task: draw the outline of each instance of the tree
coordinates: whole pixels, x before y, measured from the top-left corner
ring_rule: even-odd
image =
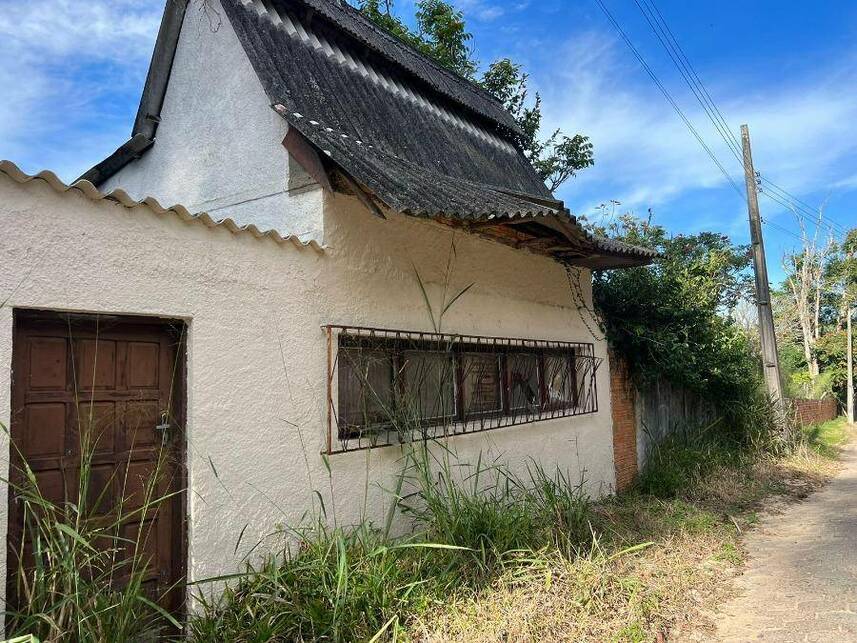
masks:
[[[819,375],[819,363],[815,348],[817,342],[821,335],[821,324],[822,302],[828,264],[835,248],[832,235],[822,242],[818,239],[822,230],[823,207],[815,224],[815,232],[810,236],[801,217],[796,216],[801,232],[802,248],[797,252],[784,254],[783,265],[786,275],[785,282],[792,296],[794,311],[800,330],[804,353],[810,379],[814,381]]]
[[[796,252],[787,254],[784,260],[786,275],[782,288],[774,291],[773,299],[781,359],[787,375],[786,384],[791,396],[817,398],[832,394],[842,401],[845,396],[845,335],[844,331],[846,310],[857,302],[857,229],[852,229],[837,243],[831,235],[825,237],[819,220],[815,232],[811,237],[802,226],[802,248]]]
[[[577,134],[569,138],[558,129],[545,138],[539,138],[542,123],[541,98],[537,93],[530,99],[528,88],[529,77],[520,66],[508,59],[501,59],[492,63],[479,79],[476,75],[479,66],[474,54],[472,34],[468,32],[462,12],[443,0],[416,0],[416,27],[414,31],[393,13],[393,0],[357,0],[357,7],[374,22],[452,71],[479,84],[498,99],[512,115],[522,132],[516,142],[550,190],[554,191],[579,171],[594,164],[593,147],[587,136]]]
[[[448,3],[441,0],[419,0],[416,5],[416,30],[412,30],[393,13],[393,0],[360,0],[358,4],[359,10],[375,23],[447,68],[467,78],[472,78],[477,69],[471,45],[473,35],[467,32],[463,14]]]
[[[727,408],[759,390],[759,364],[750,339],[729,313],[748,292],[750,255],[746,246],[736,246],[724,235],[710,232],[670,236],[662,226],[626,214],[619,216],[617,222],[605,227],[589,226],[593,232],[630,243],[657,249],[662,256],[652,266],[595,273],[593,287],[594,300],[604,318],[607,335],[612,347],[626,357],[634,374],[643,381],[663,377]]]
[[[521,66],[506,58],[492,63],[483,75],[480,84],[499,99],[515,119],[523,133],[519,140],[521,148],[552,193],[580,170],[594,164],[593,147],[587,136],[577,134],[570,138],[557,129],[546,139],[539,139],[542,118],[540,94],[536,93],[533,102],[528,101],[528,74],[523,72]]]

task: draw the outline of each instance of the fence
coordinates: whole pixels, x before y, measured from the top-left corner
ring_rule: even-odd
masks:
[[[681,386],[662,380],[639,389],[630,381],[627,365],[623,359],[610,353],[611,397],[613,420],[614,461],[617,491],[626,488],[632,483],[638,472],[645,466],[652,447],[670,434],[699,430],[717,421],[719,414],[712,404],[687,391]]]
[[[661,379],[639,389],[629,378],[627,365],[622,357],[610,353],[611,398],[613,421],[614,464],[616,472],[616,490],[627,488],[632,483],[638,472],[645,466],[653,447],[669,435],[698,431],[715,423],[721,417],[714,405],[676,384]],[[839,411],[837,402],[833,397],[820,400],[800,399],[789,399],[790,408],[801,427],[836,419]]]

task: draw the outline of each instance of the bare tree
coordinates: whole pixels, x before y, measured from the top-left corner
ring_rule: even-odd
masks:
[[[818,211],[818,220],[814,223],[815,229],[811,235],[807,230],[804,218],[794,211],[801,233],[802,248],[799,252],[785,254],[783,258],[783,267],[787,276],[786,282],[791,293],[799,326],[810,379],[814,380],[819,374],[819,366],[815,348],[817,341],[821,335],[820,322],[822,295],[824,284],[825,268],[836,247],[832,231],[828,231],[827,236],[821,241],[824,205]]]

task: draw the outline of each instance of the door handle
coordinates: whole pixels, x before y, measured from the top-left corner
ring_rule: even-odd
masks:
[[[156,431],[161,432],[162,440],[166,440],[169,436],[169,431],[171,428],[171,424],[169,421],[168,414],[164,411],[161,415],[161,422],[154,427]]]

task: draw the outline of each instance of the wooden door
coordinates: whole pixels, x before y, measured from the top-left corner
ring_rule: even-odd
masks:
[[[16,312],[13,354],[11,479],[14,485],[24,483],[23,458],[35,475],[41,494],[53,503],[78,502],[82,454],[92,453],[85,514],[104,524],[118,524],[117,538],[108,544],[119,559],[138,551],[145,562],[144,587],[148,596],[173,613],[181,612],[185,590],[180,586],[185,570],[184,506],[184,408],[183,325],[156,319]],[[25,538],[23,508],[13,488],[9,491],[8,596],[15,598],[14,575]],[[23,545],[25,566],[32,556]],[[168,501],[156,500],[175,493]]]

